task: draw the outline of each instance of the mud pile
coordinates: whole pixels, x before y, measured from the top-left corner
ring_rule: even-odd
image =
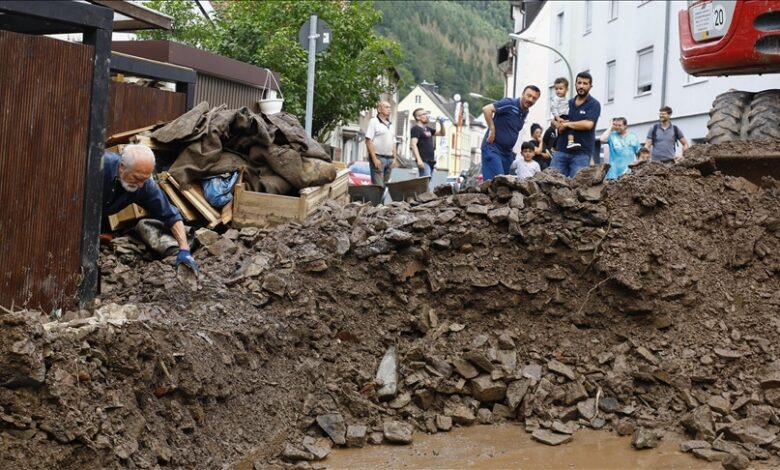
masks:
[[[635,447],[649,447],[669,429],[683,428],[696,440],[685,447],[705,459],[724,460],[736,467],[756,458],[776,462],[780,446],[780,366],[776,339],[780,325],[780,183],[767,178],[759,189],[738,178],[714,174],[706,158],[681,165],[644,164],[617,182],[603,183],[606,167],[588,168],[571,181],[550,172],[525,181],[502,176],[469,193],[425,195],[417,202],[378,207],[325,205],[304,224],[292,224],[273,230],[246,228],[223,233],[199,231],[196,257],[204,273],[197,285],[182,284],[170,260],[147,261],[125,240],[103,253],[101,300],[93,311],[69,312],[59,321],[43,324],[34,312],[0,314],[0,468],[219,468],[252,453],[259,464],[319,466],[332,445],[409,441],[411,432],[444,432],[454,425],[517,420],[544,443],[564,443],[583,426],[635,435]]]

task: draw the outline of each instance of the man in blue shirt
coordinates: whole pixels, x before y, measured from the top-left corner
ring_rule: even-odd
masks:
[[[583,168],[589,165],[592,150],[595,145],[595,127],[600,115],[601,107],[599,102],[588,94],[592,86],[592,76],[587,72],[581,72],[576,76],[575,85],[577,96],[569,101],[569,120],[557,121],[553,124],[556,128],[560,136],[568,129],[574,134],[574,141],[580,144],[580,148],[568,149],[566,139],[558,139],[556,146],[556,151],[553,156],[550,166],[568,177],[573,177]]]
[[[198,266],[191,254],[182,218],[177,208],[172,206],[160,188],[151,177],[155,167],[155,158],[151,149],[143,145],[127,145],[121,155],[106,151],[103,161],[103,171],[104,183],[103,188],[102,227],[101,231],[106,231],[108,227],[108,216],[118,212],[132,203],[136,203],[147,211],[151,216],[160,220],[170,229],[179,246],[179,252],[176,260],[176,264],[184,264],[198,272]]]
[[[519,133],[522,128],[530,107],[534,105],[540,95],[540,89],[533,85],[526,86],[519,99],[506,97],[482,108],[488,128],[482,143],[481,149],[482,173],[485,181],[489,180],[498,175],[510,173],[510,166],[514,160],[512,150],[517,141]]]

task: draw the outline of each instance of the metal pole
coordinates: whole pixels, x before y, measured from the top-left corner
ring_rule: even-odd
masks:
[[[515,34],[508,35],[515,40],[532,44],[549,49],[558,55],[563,61],[568,69],[570,85],[569,88],[569,98],[573,97],[572,96],[572,92],[575,86],[573,73],[571,67],[569,63],[563,54],[556,49],[550,46],[527,39]]]
[[[307,80],[307,90],[305,116],[305,129],[308,136],[312,136],[313,101],[314,95],[315,67],[316,50],[317,28],[317,16],[313,14],[310,17],[310,27],[309,32]]]

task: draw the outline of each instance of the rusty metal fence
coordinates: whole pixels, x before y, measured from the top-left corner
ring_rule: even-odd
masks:
[[[175,119],[187,111],[187,97],[186,93],[166,91],[153,88],[118,82],[110,82],[109,87],[109,107],[107,127],[107,136]]]
[[[69,43],[42,36],[30,36],[0,30],[0,65],[0,111],[0,304],[49,309],[53,306],[69,306],[74,304],[80,273],[86,154],[89,142],[90,101],[93,46]]]

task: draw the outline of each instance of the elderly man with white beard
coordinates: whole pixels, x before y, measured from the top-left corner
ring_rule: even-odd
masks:
[[[198,272],[198,266],[191,254],[182,217],[178,209],[171,205],[161,189],[151,177],[155,167],[155,155],[149,147],[142,145],[127,145],[121,155],[110,152],[105,153],[103,163],[104,186],[103,190],[102,227],[101,231],[105,232],[108,228],[108,216],[116,213],[134,202],[143,208],[154,218],[161,220],[172,233],[179,246],[176,264],[183,264]]]

